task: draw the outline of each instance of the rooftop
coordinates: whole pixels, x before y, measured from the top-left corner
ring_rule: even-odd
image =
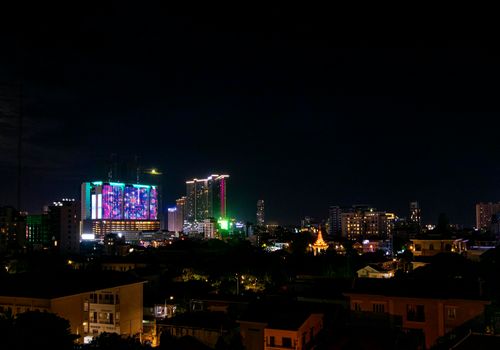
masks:
[[[9,296],[39,298],[44,298],[49,299],[88,292],[130,284],[137,283],[142,283],[143,281],[126,274],[110,271],[100,272],[72,271],[51,273],[25,273],[6,275],[0,276],[0,296]]]
[[[248,311],[239,318],[239,322],[249,322],[266,323],[268,328],[274,329],[291,330],[296,330],[304,323],[311,314],[316,313],[322,313],[300,303],[285,303],[281,305],[277,304],[263,303],[257,303],[248,309]]]
[[[465,279],[399,279],[357,279],[351,289],[346,292],[346,294],[352,293],[357,294],[367,294],[389,296],[424,298],[441,299],[459,299],[484,300],[488,299],[481,295],[481,289],[478,282]]]

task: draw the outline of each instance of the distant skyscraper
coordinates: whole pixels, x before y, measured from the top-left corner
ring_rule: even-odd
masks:
[[[489,230],[492,223],[492,219],[498,214],[500,214],[500,203],[485,203],[481,202],[481,203],[476,204],[476,228],[482,230]]]
[[[168,208],[168,230],[174,232],[183,232],[184,216],[184,210],[185,200],[186,196],[176,200],[176,207]]]
[[[190,223],[197,222],[201,222],[209,218],[225,218],[227,215],[227,206],[226,202],[227,192],[227,179],[230,175],[218,175],[214,174],[205,179],[196,179],[186,181],[186,193],[185,216],[185,220]]]
[[[414,202],[410,202],[410,222],[411,222],[418,225],[419,227],[421,224],[421,210],[417,201],[412,201]]]
[[[53,247],[61,253],[78,253],[80,244],[80,219],[81,211],[79,202],[72,199],[66,198],[54,203],[48,208],[48,212],[50,224],[50,230]]]
[[[175,207],[171,208],[169,208],[167,209],[168,213],[168,218],[167,216],[168,224],[168,231],[175,232],[177,231],[177,208]]]
[[[337,206],[330,206],[329,211],[329,216],[328,220],[329,222],[329,235],[336,236],[341,236],[342,230],[342,224],[341,215],[343,211],[341,207]]]
[[[176,221],[180,226],[179,231],[182,231],[183,223],[184,225],[185,215],[185,211],[186,197],[184,196],[176,200]]]
[[[259,226],[264,226],[265,220],[265,213],[264,200],[258,200],[257,203],[257,214],[256,212],[257,224]]]

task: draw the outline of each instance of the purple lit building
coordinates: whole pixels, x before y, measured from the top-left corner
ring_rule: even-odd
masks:
[[[115,182],[108,182],[96,181],[82,183],[81,208],[82,227],[81,233],[85,235],[93,235],[98,238],[102,238],[105,234],[113,232],[130,231],[139,231],[158,230],[160,227],[160,222],[158,218],[158,190],[156,186],[141,184],[130,184]]]

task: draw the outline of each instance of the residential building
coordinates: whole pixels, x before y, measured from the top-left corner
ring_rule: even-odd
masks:
[[[369,264],[356,272],[359,279],[360,278],[390,278],[394,277],[394,275],[397,269],[394,264]]]
[[[309,313],[305,314],[300,312],[296,313],[291,312],[271,315],[265,320],[242,319],[238,321],[240,327],[240,331],[245,349],[250,350],[298,349],[297,350],[309,349],[313,346],[318,334],[323,328],[323,314],[317,313]]]
[[[171,207],[173,208],[168,208],[168,231],[175,232],[181,232],[183,228],[183,223],[179,221],[179,216],[177,211],[178,211],[177,207]]]
[[[18,248],[22,248],[26,242],[26,215],[25,215],[14,208],[10,206],[0,207],[0,251],[5,251],[11,248],[17,249]]]
[[[50,206],[48,208],[48,212],[50,224],[51,243],[56,250],[63,254],[74,254],[79,252],[80,242],[80,218],[81,212],[80,203],[74,199],[65,198],[60,201],[55,202]]]
[[[403,330],[420,330],[423,334],[426,348],[430,348],[436,343],[437,339],[459,326],[470,320],[483,314],[486,305],[491,303],[478,297],[466,298],[465,295],[454,297],[459,290],[444,292],[434,284],[431,289],[414,286],[414,288],[402,287],[396,284],[394,280],[377,280],[363,280],[367,281],[377,281],[384,282],[385,288],[369,288],[365,291],[361,288],[356,288],[351,292],[344,294],[350,299],[349,303],[351,312],[358,315],[363,313],[395,316],[401,318]]]
[[[203,230],[204,238],[207,239],[212,239],[216,238],[217,230],[217,222],[213,219],[205,219],[203,222]]]
[[[342,219],[341,215],[344,209],[339,206],[330,206],[329,211],[328,224],[329,222],[329,229],[328,234],[331,236],[340,237],[342,234]]]
[[[222,312],[208,312],[201,311],[197,312],[190,312],[177,315],[172,318],[167,318],[158,321],[156,325],[157,329],[156,334],[167,333],[174,337],[191,336],[210,348],[214,348],[220,336],[225,336],[234,327],[233,322],[229,319],[228,315]]]
[[[44,248],[48,248],[52,246],[52,239],[51,231],[50,218],[47,211],[46,213],[40,214],[28,214],[26,217],[26,225],[27,243],[35,250],[41,250]]]
[[[19,274],[2,276],[0,280],[0,313],[9,312],[14,316],[25,311],[45,311],[53,313],[68,320],[70,324],[71,333],[82,336],[78,342],[89,342],[93,337],[105,332],[117,333],[123,336],[132,336],[141,333],[143,314],[143,282],[118,273],[106,272],[93,272],[71,271],[67,273],[49,274],[45,275]]]
[[[186,186],[185,219],[188,223],[201,222],[206,219],[211,218],[227,218],[227,206],[226,202],[227,198],[227,180],[230,175],[220,175],[214,174],[204,179],[196,179],[186,181]]]
[[[477,204],[476,205],[476,228],[480,230],[490,230],[490,225],[491,227],[493,217],[500,213],[500,202],[496,203],[489,202],[487,203],[482,202]]]
[[[410,217],[409,215],[410,222],[418,226],[422,225],[421,224],[421,210],[417,201],[412,201],[414,202],[410,202]]]
[[[257,201],[257,208],[256,221],[258,226],[264,226],[265,222],[265,216],[264,199],[263,201],[262,199]]]
[[[434,237],[436,238],[432,238],[410,239],[411,243],[410,248],[414,256],[433,256],[439,253],[450,252],[461,254],[467,251],[468,240],[460,239],[452,239],[440,238]]]
[[[341,213],[341,218],[342,236],[351,239],[374,237],[386,238],[391,234],[394,223],[395,215],[391,213],[387,213],[382,211],[378,211],[372,208],[355,208],[353,211]]]
[[[186,197],[184,196],[176,200],[176,215],[175,219],[176,223],[176,232],[182,232],[185,218],[185,213]]]

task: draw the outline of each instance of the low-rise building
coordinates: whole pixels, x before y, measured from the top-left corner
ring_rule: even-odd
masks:
[[[396,269],[394,266],[389,266],[387,267],[382,264],[370,264],[358,270],[357,273],[358,278],[393,278],[396,271]]]
[[[460,254],[467,251],[467,245],[468,241],[463,239],[441,238],[431,238],[411,239],[411,243],[410,248],[414,256],[433,256],[439,253],[448,252],[452,252]]]
[[[240,331],[245,349],[251,350],[298,349],[296,350],[309,349],[313,346],[318,334],[323,328],[323,314],[317,313],[306,314],[299,312],[289,312],[287,313],[280,313],[258,319],[244,319],[238,320],[240,327]]]
[[[400,317],[403,329],[423,331],[426,347],[429,348],[435,344],[437,339],[468,321],[483,314],[486,306],[491,303],[472,294],[462,293],[465,289],[453,291],[456,286],[447,285],[448,290],[444,290],[435,284],[431,287],[423,289],[415,284],[402,284],[397,281],[387,280],[378,280],[381,284],[364,284],[345,294],[350,299],[349,303],[351,312],[356,313],[385,314]]]
[[[53,274],[45,276],[28,274],[9,275],[0,278],[0,313],[8,312],[15,316],[20,313],[28,311],[45,311],[54,313],[70,322],[71,332],[80,336],[79,342],[90,341],[93,337],[105,332],[116,333],[125,336],[131,336],[139,334],[142,328],[143,314],[143,282],[121,274],[111,273],[92,273],[73,271],[69,273]]]

